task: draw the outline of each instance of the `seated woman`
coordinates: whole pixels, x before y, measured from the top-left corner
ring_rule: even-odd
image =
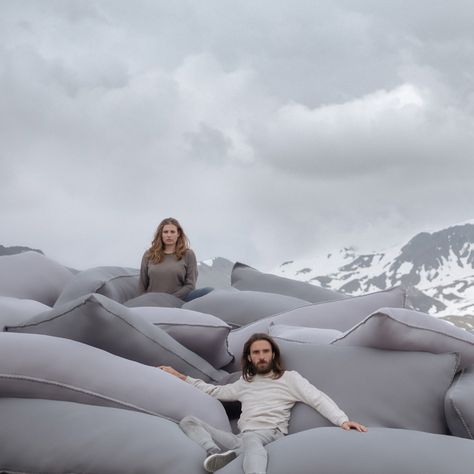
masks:
[[[178,221],[173,218],[166,218],[159,224],[150,248],[144,253],[141,264],[139,283],[139,294],[147,292],[162,292],[171,294],[185,301],[189,301],[210,292],[213,288],[205,288],[195,289],[198,271],[195,254],[189,247],[189,241]]]

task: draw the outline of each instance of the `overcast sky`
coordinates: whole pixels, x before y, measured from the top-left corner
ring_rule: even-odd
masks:
[[[0,0],[0,244],[34,246],[62,263],[83,269],[98,265],[137,266],[161,219],[172,215],[181,221],[200,260],[220,256],[268,269],[282,262],[348,245],[377,250],[405,241],[419,231],[439,229],[474,217],[474,5],[473,0],[330,0],[324,1],[236,0],[101,0]]]

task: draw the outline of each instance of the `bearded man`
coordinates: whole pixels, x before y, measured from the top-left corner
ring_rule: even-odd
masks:
[[[241,454],[243,455],[243,469],[245,474],[265,474],[267,465],[267,452],[264,446],[287,435],[291,409],[296,402],[303,402],[314,408],[335,425],[347,430],[354,429],[363,433],[368,429],[359,423],[350,421],[345,413],[337,406],[335,402],[295,371],[288,371],[283,369],[279,347],[271,337],[261,332],[251,336],[244,345],[241,361],[243,375],[234,383],[220,386],[212,385],[182,374],[171,367],[161,366],[162,370],[176,376],[206,393],[222,401],[241,401],[242,411],[238,422],[239,434],[219,430],[195,417],[187,416],[181,420],[180,427],[188,436],[206,450],[207,456],[204,462],[204,468],[209,472],[215,472]]]

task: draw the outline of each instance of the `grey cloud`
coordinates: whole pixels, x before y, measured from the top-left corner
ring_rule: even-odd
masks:
[[[25,244],[37,247],[75,267],[96,264],[136,264],[162,217],[173,214],[182,221],[200,258],[220,256],[273,267],[279,261],[332,245],[362,243],[379,247],[386,242],[396,243],[425,226],[444,225],[472,218],[473,131],[473,67],[472,2],[435,2],[423,0],[414,3],[369,1],[231,2],[227,0],[156,2],[88,1],[3,2],[0,20],[0,130],[1,150],[0,198],[5,244]]]

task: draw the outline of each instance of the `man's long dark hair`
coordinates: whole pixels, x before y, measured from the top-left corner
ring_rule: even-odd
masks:
[[[255,367],[249,359],[251,346],[254,342],[262,340],[269,342],[272,348],[273,357],[272,360],[273,379],[277,379],[281,377],[285,371],[281,360],[280,349],[276,343],[268,334],[262,333],[255,333],[247,340],[244,346],[241,361],[243,379],[250,382],[256,374]]]

